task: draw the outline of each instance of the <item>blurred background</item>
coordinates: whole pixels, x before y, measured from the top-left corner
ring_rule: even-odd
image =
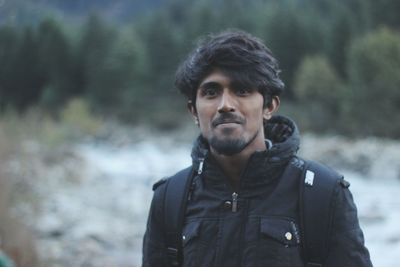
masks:
[[[395,0],[152,0],[0,0],[0,250],[0,266],[50,267],[55,266],[140,267],[141,245],[150,200],[152,183],[190,164],[190,147],[198,132],[186,111],[185,99],[173,88],[175,68],[203,35],[229,28],[246,30],[264,40],[279,60],[286,89],[283,96],[280,113],[294,118],[304,136],[300,155],[324,162],[342,171],[350,182],[374,266],[395,267],[400,249],[400,199],[400,115],[400,1]]]

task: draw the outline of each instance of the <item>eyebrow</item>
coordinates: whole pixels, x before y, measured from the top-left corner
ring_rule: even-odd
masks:
[[[220,83],[213,81],[207,81],[209,82],[204,82],[200,84],[199,89],[203,89],[212,87],[216,87],[220,88],[221,87]]]

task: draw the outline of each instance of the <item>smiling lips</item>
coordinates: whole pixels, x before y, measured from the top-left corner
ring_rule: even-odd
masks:
[[[244,120],[239,117],[235,115],[229,114],[230,115],[225,114],[227,115],[222,115],[214,120],[212,123],[212,126],[215,127],[220,126],[218,125],[229,124],[243,124],[244,122]]]
[[[222,125],[233,124],[241,124],[239,122],[235,121],[226,121],[216,124],[216,126]]]

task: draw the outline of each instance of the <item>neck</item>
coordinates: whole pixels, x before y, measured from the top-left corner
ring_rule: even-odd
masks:
[[[251,144],[244,149],[239,153],[230,156],[218,154],[212,147],[211,149],[211,153],[218,163],[227,177],[228,177],[233,186],[236,192],[239,187],[240,179],[243,172],[252,154],[257,151],[262,151],[266,150],[266,146],[264,140],[264,139],[256,141],[254,144]]]

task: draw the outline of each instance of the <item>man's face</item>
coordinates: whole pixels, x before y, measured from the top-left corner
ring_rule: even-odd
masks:
[[[270,108],[263,109],[263,97],[255,88],[245,88],[232,82],[230,78],[221,71],[216,70],[202,80],[197,91],[195,109],[193,106],[190,108],[192,113],[198,120],[202,136],[207,140],[210,145],[212,151],[216,152],[223,155],[233,155],[239,153],[247,147],[251,147],[255,150],[261,150],[265,149],[263,125],[263,118],[269,118],[272,112]]]

